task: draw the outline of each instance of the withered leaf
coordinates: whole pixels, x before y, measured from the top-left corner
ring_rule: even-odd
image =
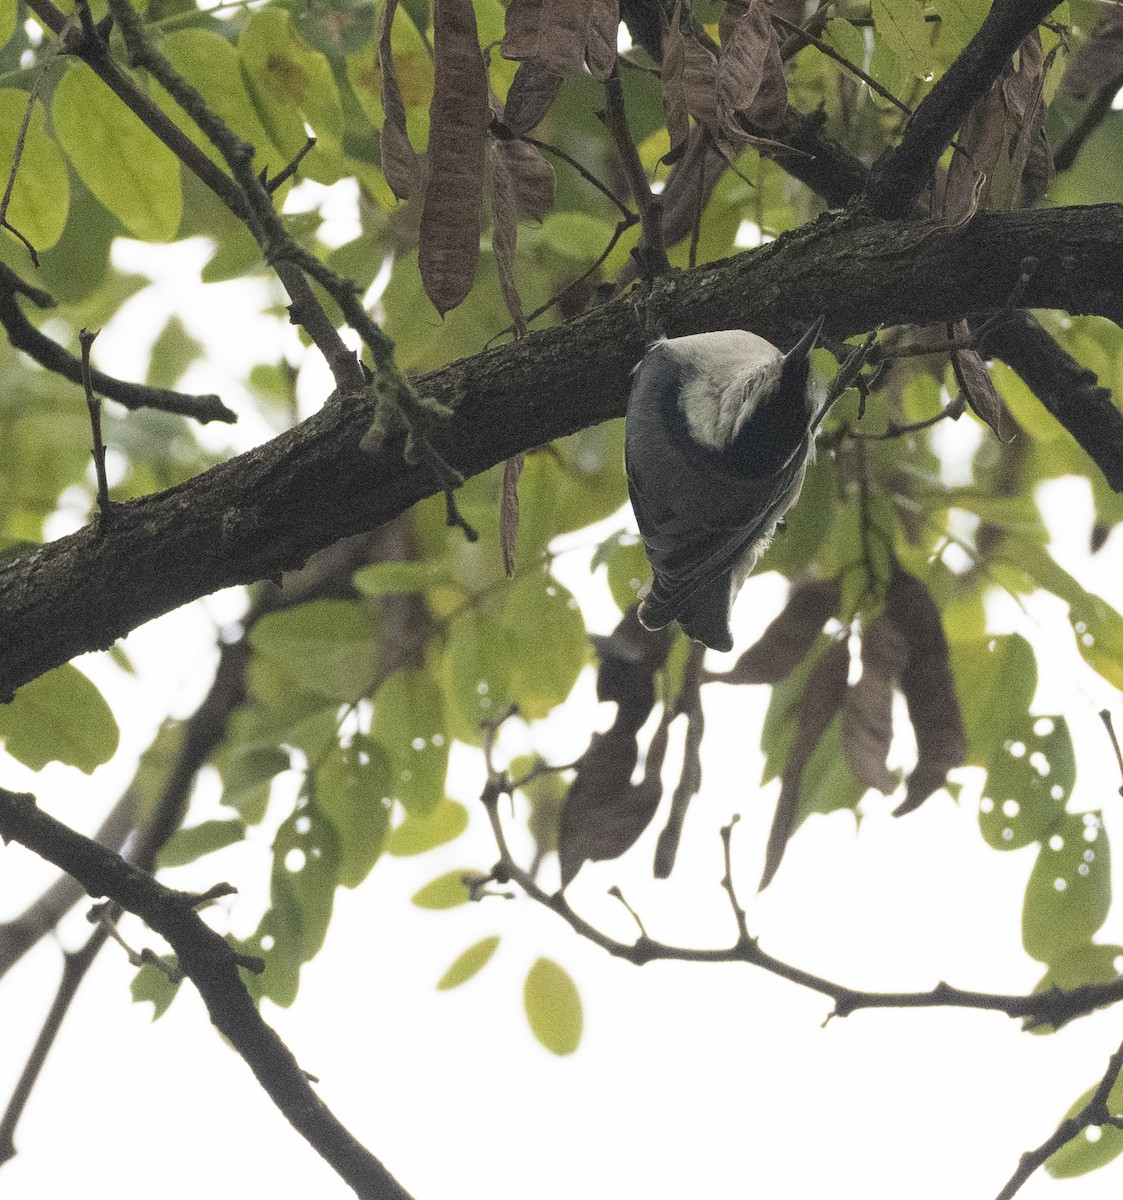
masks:
[[[516,137],[528,133],[541,122],[556,97],[562,81],[561,75],[550,69],[542,59],[534,57],[526,59],[520,63],[506,99],[504,114],[504,123]]]
[[[617,49],[617,38],[620,21],[619,0],[588,0],[588,18],[585,41],[585,60],[591,74],[600,81],[607,79],[616,63]]]
[[[736,114],[742,112],[751,116],[754,123],[765,128],[775,127],[787,112],[787,94],[778,42],[772,26],[768,0],[752,0],[723,36],[718,71],[719,118],[722,130],[735,139],[743,136]],[[767,103],[759,104],[761,88],[767,79],[768,87],[765,97]]]
[[[1090,38],[1070,59],[1060,83],[1061,90],[1082,99],[1107,88],[1116,89],[1123,83],[1123,13],[1107,9]]]
[[[487,131],[490,120],[486,71],[479,45],[472,0],[434,0],[435,82],[430,112],[429,177],[419,231],[419,266],[424,289],[442,316],[466,297],[474,282],[478,263]]]
[[[577,774],[568,792],[561,814],[558,849],[563,887],[571,881],[584,862],[615,858],[629,849],[651,821],[658,803],[658,797],[647,797],[646,803],[638,802],[630,780],[639,753],[635,734],[613,728],[603,734],[596,734],[578,765]]]
[[[694,643],[691,647],[683,676],[682,687],[671,716],[685,713],[687,721],[683,760],[679,780],[674,790],[669,814],[657,842],[654,861],[654,876],[660,879],[668,878],[673,868],[687,811],[691,802],[701,789],[702,781],[701,748],[704,731],[704,718],[700,694],[701,673],[705,650],[700,644]],[[645,768],[645,783],[648,775]]]
[[[939,613],[923,582],[899,568],[892,574],[886,596],[885,615],[906,640],[908,658],[899,680],[918,745],[918,761],[909,778],[905,798],[893,814],[899,817],[916,809],[945,782],[947,771],[962,764],[966,753],[966,743],[960,708],[949,661],[948,647]]]
[[[780,796],[770,832],[759,890],[763,890],[774,878],[797,822],[803,774],[809,760],[820,740],[842,707],[846,695],[849,666],[849,653],[846,641],[840,639],[832,644],[810,675],[796,710],[797,732],[784,767]]]
[[[555,177],[553,168],[536,147],[522,141],[514,140],[500,143],[510,171],[518,210],[541,223],[554,206],[555,194]]]
[[[712,51],[698,40],[692,33],[688,32],[684,40],[683,97],[688,111],[692,117],[707,128],[714,129],[718,126],[718,62]]]
[[[861,785],[888,794],[896,788],[898,778],[885,766],[892,739],[892,705],[894,688],[904,669],[908,652],[904,637],[894,625],[882,616],[875,619],[862,634],[862,674],[858,682],[848,689],[843,710],[842,741],[844,752],[856,778]]]
[[[520,453],[505,461],[500,512],[500,541],[505,571],[507,578],[512,578],[515,571],[515,549],[517,537],[519,516],[519,503],[517,487],[524,463],[524,455]]]
[[[1042,61],[1041,54],[1042,49],[1038,32],[1034,31],[1022,44],[1019,55],[1019,65],[1015,77],[1024,95],[1019,95],[1017,105],[1011,104],[1017,127],[1017,135],[1011,147],[1011,207],[1019,198],[1018,185],[1022,185],[1023,198],[1032,199],[1047,188],[1053,177],[1052,157],[1045,131],[1046,110],[1043,100],[1043,90],[1047,74],[1055,58],[1057,47],[1053,47]],[[1032,160],[1033,168],[1027,172]]]
[[[1006,104],[1000,83],[996,81],[989,90],[972,108],[957,137],[957,146],[949,167],[944,195],[944,216],[949,225],[958,226],[971,219],[978,208],[985,206],[994,172],[1003,145],[1007,116]]]
[[[1007,440],[1003,435],[1003,405],[984,361],[975,349],[952,351],[951,358],[954,374],[962,396],[976,415],[988,425],[1000,440]],[[956,323],[956,334],[961,337],[969,334],[966,321]]]
[[[537,53],[539,20],[542,5],[540,0],[510,0],[505,13],[505,34],[500,46],[501,56],[509,60],[520,61],[533,56]]]
[[[637,733],[655,706],[654,676],[665,660],[672,638],[667,631],[648,632],[639,624],[634,605],[610,636],[594,639],[601,661],[597,682],[598,698],[617,702],[617,712],[612,726],[605,734],[595,735],[580,762],[562,810],[558,849],[563,887],[573,878],[584,862],[618,857],[633,844],[654,817],[662,794],[660,771],[666,751],[670,714],[665,714],[649,748],[643,781],[634,787],[630,782],[638,757]]]
[[[381,76],[381,99],[384,112],[384,123],[380,135],[382,169],[387,182],[399,200],[405,200],[418,191],[423,179],[420,161],[409,140],[404,105],[396,76],[391,47],[392,24],[398,0],[388,0],[383,15],[379,41],[379,60]]]
[[[501,291],[518,336],[526,334],[526,325],[514,273],[514,264],[517,245],[517,205],[513,182],[507,160],[498,141],[490,138],[488,146],[488,170],[491,188],[492,247],[496,260]],[[507,545],[504,539],[504,558],[509,578],[513,573],[513,532],[509,560]],[[515,527],[517,530],[517,498],[515,504]],[[505,475],[504,498],[506,503],[507,475]],[[520,471],[522,460],[521,454],[518,458]],[[515,459],[508,460],[508,470]]]
[[[542,0],[538,29],[537,54],[550,69],[562,77],[580,72],[584,63],[589,0]]]
[[[661,88],[667,128],[670,142],[670,149],[665,157],[666,161],[674,161],[680,156],[689,132],[689,115],[686,103],[684,83],[685,61],[685,37],[680,24],[681,0],[676,1],[670,24],[664,33],[661,72]]]
[[[791,591],[784,609],[769,625],[756,643],[745,651],[727,673],[718,677],[724,682],[735,684],[774,684],[785,678],[807,655],[827,620],[837,612],[840,599],[840,583],[838,577],[826,580],[810,580],[796,584]]]

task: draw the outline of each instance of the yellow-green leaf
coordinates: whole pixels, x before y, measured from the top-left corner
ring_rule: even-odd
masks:
[[[450,965],[436,985],[437,990],[449,990],[459,986],[470,979],[486,966],[492,957],[500,941],[500,937],[494,935],[483,939],[467,949]]]
[[[927,80],[932,76],[932,56],[931,35],[927,27],[919,0],[872,0],[871,9],[876,31],[895,55],[909,66],[918,78]]]
[[[25,237],[37,251],[47,250],[58,242],[66,223],[69,206],[69,184],[64,159],[57,146],[46,132],[46,115],[42,104],[36,101],[33,106],[24,141],[22,153],[6,216],[7,221]],[[0,93],[0,159],[5,165],[4,182],[14,160],[15,150],[30,98],[28,93],[17,89],[2,89]]]
[[[464,876],[473,874],[468,868],[460,868],[442,874],[417,891],[411,899],[413,904],[422,908],[436,910],[456,907],[469,902],[470,896],[464,881]]]
[[[583,1013],[580,995],[571,977],[558,963],[546,958],[539,958],[528,971],[524,987],[524,1005],[528,1021],[535,1037],[545,1048],[558,1055],[572,1054],[578,1047],[583,1032]]]
[[[182,195],[178,159],[82,62],[70,64],[53,96],[51,114],[57,138],[81,178],[99,201],[139,238],[154,241],[171,240],[178,231],[182,214]]]
[[[117,748],[119,735],[114,715],[98,689],[85,675],[71,664],[65,664],[22,686],[10,704],[0,706],[0,740],[5,740],[7,752],[33,770],[39,770],[49,762],[58,761],[89,773],[112,758]]]

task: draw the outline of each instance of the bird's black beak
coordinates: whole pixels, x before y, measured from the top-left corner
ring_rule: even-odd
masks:
[[[825,320],[825,316],[821,316],[818,320],[814,322],[791,350],[784,356],[785,360],[797,360],[808,355],[814,349]]]

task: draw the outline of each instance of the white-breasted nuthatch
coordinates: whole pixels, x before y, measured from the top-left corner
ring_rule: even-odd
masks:
[[[637,610],[643,626],[656,630],[676,619],[688,636],[715,650],[731,650],[730,613],[735,596],[770,541],[777,524],[799,496],[814,440],[812,426],[817,408],[808,387],[809,357],[824,323],[821,317],[786,355],[762,337],[738,329],[660,340],[652,345],[637,368],[628,402],[625,431],[625,464],[630,496],[654,576]]]

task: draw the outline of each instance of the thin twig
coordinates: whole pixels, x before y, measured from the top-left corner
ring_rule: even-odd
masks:
[[[1123,1043],[1110,1058],[1107,1068],[1093,1094],[1081,1110],[1061,1123],[1053,1134],[1035,1149],[1022,1155],[1017,1168],[998,1195],[995,1200],[1010,1200],[1039,1167],[1066,1144],[1088,1128],[1105,1124],[1118,1125],[1117,1115],[1109,1111],[1107,1100],[1111,1091],[1123,1068]]]
[[[606,103],[605,109],[597,114],[608,130],[613,140],[639,214],[643,231],[639,265],[645,278],[666,273],[670,268],[663,239],[661,221],[662,203],[651,191],[628,125],[623,93],[618,69],[614,67],[613,72],[604,83]]]
[[[772,21],[790,32],[793,36],[800,38],[852,73],[875,92],[910,117],[914,111],[860,68],[851,62],[809,31],[796,25],[773,13]]]
[[[263,169],[262,178],[262,183],[268,193],[273,194],[286,182],[294,176],[304,158],[316,145],[317,139],[313,136],[309,136],[304,145],[288,165],[272,179],[268,179]]]
[[[1100,717],[1106,729],[1115,753],[1121,776],[1123,778],[1123,751],[1113,726],[1111,711],[1105,708],[1100,711]],[[1118,790],[1123,797],[1123,783]]]
[[[82,373],[84,390],[91,423],[93,439],[93,457],[97,482],[99,508],[103,527],[108,525],[112,512],[111,502],[109,496],[105,462],[106,447],[102,439],[101,424],[101,403],[93,388],[90,365],[90,350],[98,332],[82,328],[78,334],[82,353]]]
[[[577,160],[560,148],[549,143],[524,134],[520,140],[565,162],[613,203],[622,214],[622,218],[629,221],[629,227],[638,220],[637,215],[628,208],[613,191]]]

